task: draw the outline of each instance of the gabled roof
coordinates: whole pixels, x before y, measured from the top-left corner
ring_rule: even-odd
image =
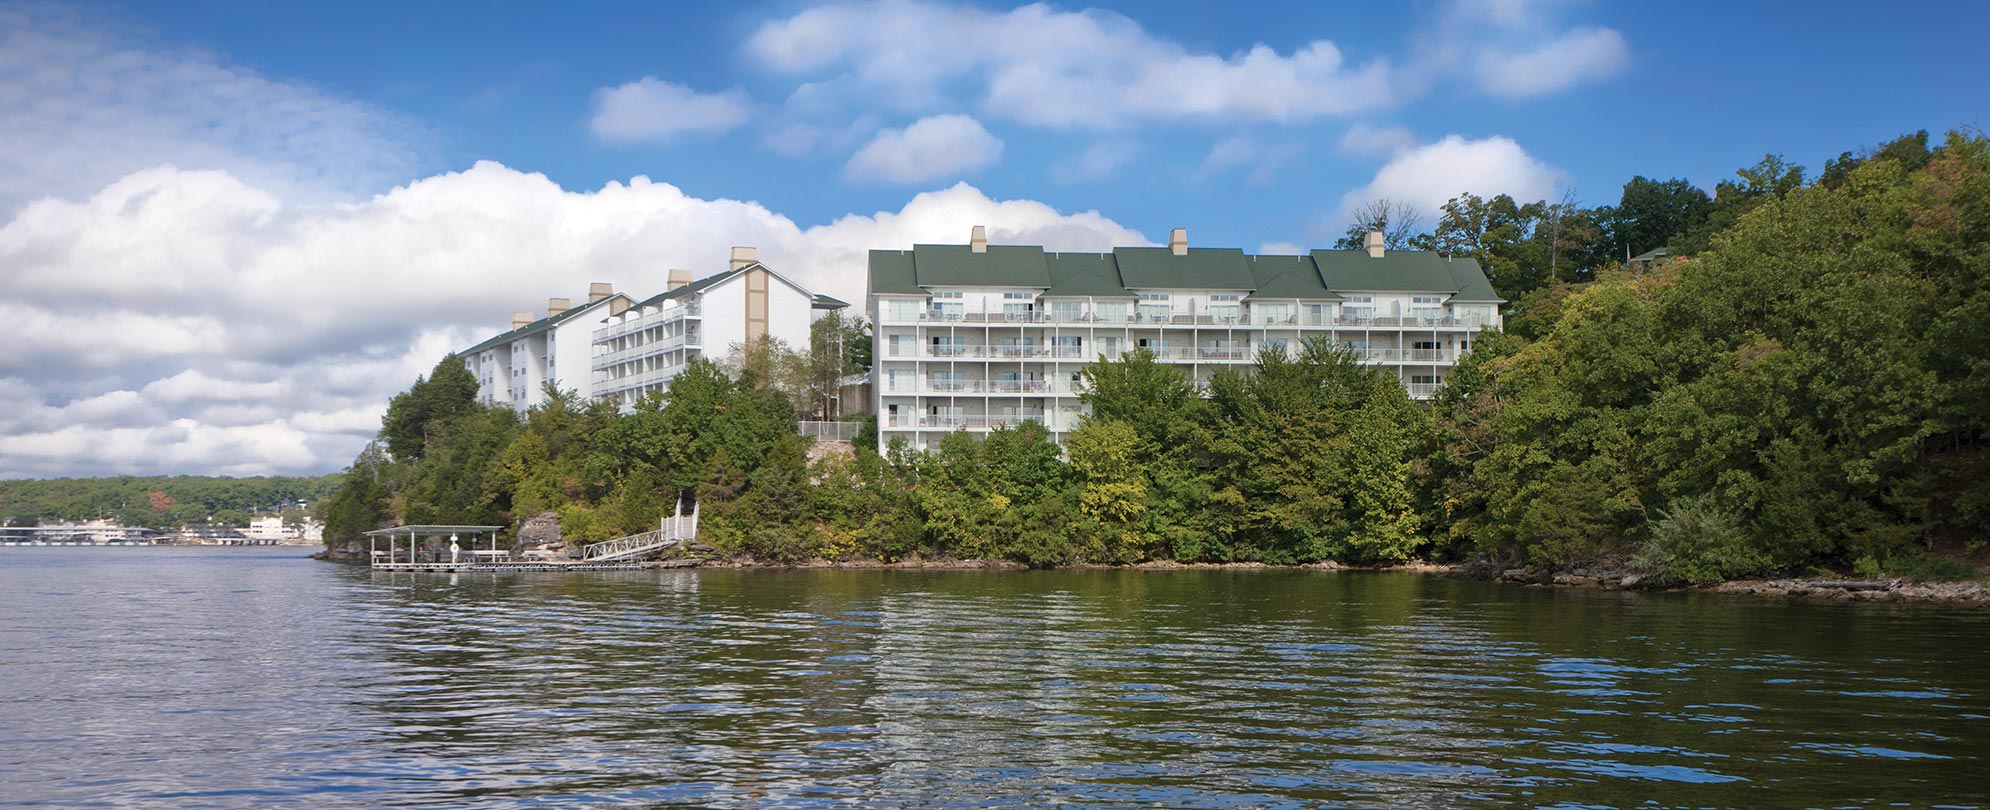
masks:
[[[933,287],[979,287],[1041,289],[1047,297],[1133,297],[1135,290],[1248,290],[1254,299],[1337,300],[1342,292],[1422,292],[1448,294],[1457,302],[1501,302],[1477,261],[1421,251],[1387,251],[1383,257],[1372,257],[1365,251],[1313,251],[1306,255],[1250,256],[1237,249],[1191,248],[1183,256],[1161,247],[1118,248],[1109,253],[1046,253],[1037,246],[989,246],[986,253],[975,253],[966,245],[916,245],[911,251],[874,250],[870,252],[870,293],[878,295],[923,295]]]
[[[656,295],[632,305],[629,309],[636,309],[659,304],[666,301],[686,298],[720,283],[743,272],[748,268],[742,268],[726,271],[693,281],[675,289]]]
[[[494,347],[549,330],[590,310],[609,303],[617,298],[629,300],[627,294],[615,293],[603,299],[573,307],[557,315],[550,316],[497,335],[458,353],[458,356],[467,357]]]
[[[1250,268],[1255,280],[1255,287],[1248,299],[1289,299],[1336,300],[1341,298],[1323,284],[1317,267],[1310,257],[1293,255],[1289,256],[1268,255],[1250,257]]]
[[[1134,297],[1121,283],[1116,260],[1111,253],[1053,253],[1046,256],[1051,286],[1042,294],[1048,297]]]
[[[1364,250],[1314,250],[1310,254],[1318,266],[1325,285],[1330,289],[1338,291],[1403,291],[1456,293],[1459,285],[1444,257],[1436,253],[1424,251],[1388,251],[1382,258],[1372,257]]]
[[[870,250],[869,255],[869,285],[871,294],[923,295],[926,291],[918,285],[914,255],[911,251],[897,250]]]
[[[918,287],[979,286],[1045,289],[1051,286],[1043,248],[1036,246],[988,246],[985,252],[975,253],[967,245],[914,245],[913,252]]]
[[[1187,289],[1249,290],[1255,288],[1255,282],[1241,248],[1189,248],[1185,255],[1176,255],[1170,248],[1162,247],[1143,248],[1116,248],[1114,252],[1122,282],[1127,289],[1147,289],[1154,288]]]

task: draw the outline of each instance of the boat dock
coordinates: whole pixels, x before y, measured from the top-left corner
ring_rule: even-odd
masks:
[[[510,551],[498,548],[497,534],[505,527],[461,525],[405,525],[368,532],[370,568],[377,571],[435,573],[585,571],[637,570],[643,567],[641,559],[668,551],[684,549],[696,536],[699,513],[696,504],[691,515],[682,514],[681,499],[672,516],[661,521],[658,529],[583,546],[579,559],[534,558],[513,559]]]

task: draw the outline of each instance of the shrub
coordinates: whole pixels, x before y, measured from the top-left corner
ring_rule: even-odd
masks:
[[[1716,582],[1757,572],[1765,568],[1766,560],[1752,546],[1743,530],[1738,516],[1705,498],[1691,498],[1678,501],[1649,526],[1650,538],[1644,549],[1631,561],[1631,566],[1655,582],[1662,584]]]

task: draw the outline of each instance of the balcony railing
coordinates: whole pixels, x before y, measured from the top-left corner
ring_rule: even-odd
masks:
[[[673,307],[667,307],[646,315],[631,315],[624,313],[626,318],[622,323],[609,325],[595,331],[592,340],[597,343],[643,329],[671,323],[690,317],[701,317],[701,306],[695,301],[686,303]]]
[[[674,336],[596,355],[591,358],[593,369],[599,371],[636,359],[688,348],[698,348],[702,345],[700,336],[694,334]]]
[[[887,323],[917,323],[975,325],[1059,325],[1129,327],[1147,326],[1156,327],[1189,326],[1289,328],[1348,328],[1381,329],[1424,328],[1474,329],[1487,325],[1486,319],[1448,316],[1330,316],[1308,313],[1278,315],[1257,313],[1224,314],[1172,311],[1166,313],[1142,312],[1112,313],[1081,312],[1077,313],[1040,310],[1021,312],[944,311],[922,310],[910,319],[885,313],[883,320]]]

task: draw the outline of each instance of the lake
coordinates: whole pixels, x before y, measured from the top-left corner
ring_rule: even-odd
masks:
[[[683,570],[578,574],[390,575],[303,559],[300,548],[0,549],[0,807],[1173,807],[1990,807],[1990,610],[1925,606],[1795,603],[1709,595],[1544,590],[1406,574],[1293,571],[1056,572]]]

